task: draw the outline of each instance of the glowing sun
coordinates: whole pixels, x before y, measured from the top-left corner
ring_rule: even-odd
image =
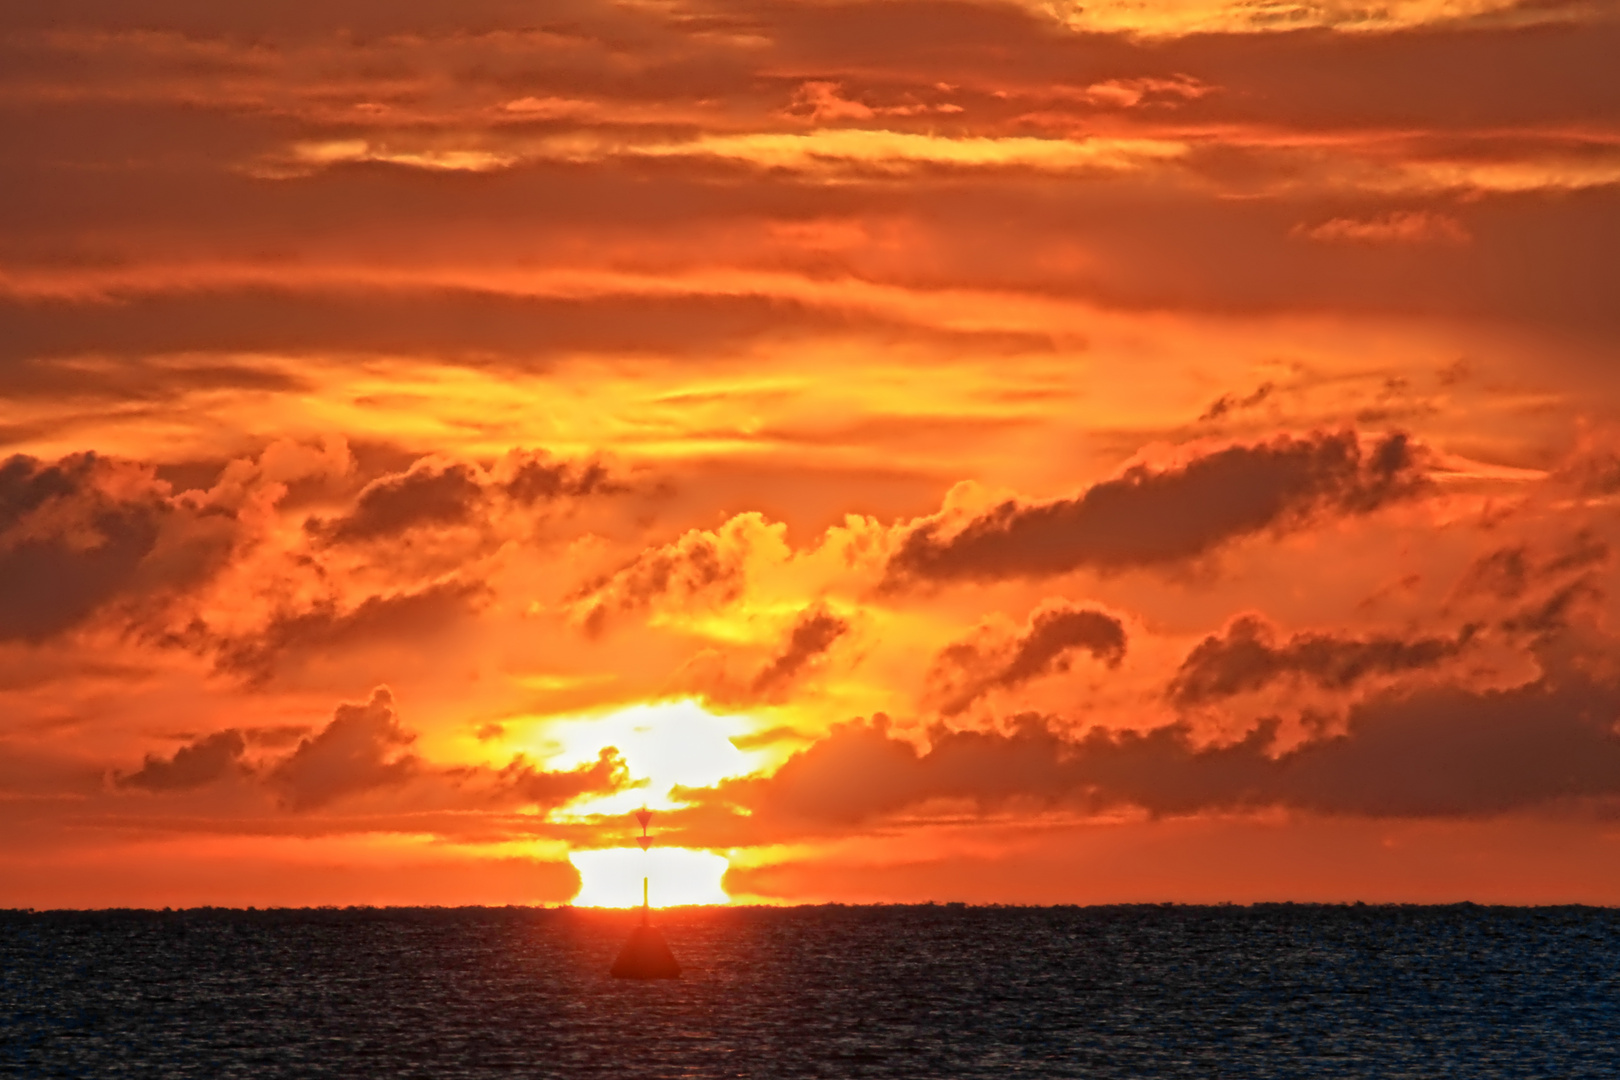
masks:
[[[759,724],[749,717],[714,715],[693,699],[636,705],[603,714],[560,718],[546,722],[542,733],[557,751],[547,764],[564,769],[593,762],[604,747],[617,747],[632,783],[621,791],[579,800],[557,816],[595,822],[623,831],[617,836],[634,835],[629,815],[636,809],[670,810],[684,804],[673,796],[674,787],[709,788],[728,778],[756,772],[770,764],[770,752],[740,749],[730,740],[753,732]],[[642,879],[647,878],[652,906],[726,904],[730,899],[720,883],[730,864],[724,856],[701,850],[660,846],[655,820],[651,852],[629,847],[574,851],[568,857],[581,875],[582,887],[573,902],[578,906],[631,907],[642,903]]]
[[[651,905],[657,907],[724,904],[731,900],[720,884],[729,864],[725,857],[710,852],[680,848],[654,848],[646,854],[636,848],[617,848],[571,852],[569,858],[581,875],[582,887],[573,901],[576,906],[632,908],[642,903],[643,877],[647,878]]]

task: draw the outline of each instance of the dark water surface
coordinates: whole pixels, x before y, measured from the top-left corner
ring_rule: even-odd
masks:
[[[687,975],[677,982],[634,984],[605,976],[631,922],[621,913],[525,909],[427,909],[53,913],[0,912],[0,1074],[51,1077],[506,1077],[510,1076],[757,1077],[1620,1077],[1620,912],[1607,909],[1273,905],[1252,907],[970,908],[942,906],[667,911],[658,918]]]

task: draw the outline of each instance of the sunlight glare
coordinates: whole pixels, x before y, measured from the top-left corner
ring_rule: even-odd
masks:
[[[768,762],[768,753],[740,751],[729,739],[751,732],[756,725],[747,717],[713,715],[692,699],[632,706],[599,716],[565,718],[547,723],[544,733],[562,749],[548,764],[553,769],[568,769],[593,762],[603,747],[617,747],[638,786],[571,805],[568,816],[626,814],[643,806],[662,811],[681,805],[669,797],[673,786],[710,787],[724,779],[756,771]]]
[[[637,848],[614,848],[571,852],[568,857],[581,875],[581,889],[572,902],[576,906],[627,908],[641,905],[643,877],[648,878],[650,903],[654,907],[725,904],[731,901],[720,883],[730,864],[725,857],[711,852],[679,848],[655,848],[645,854]]]

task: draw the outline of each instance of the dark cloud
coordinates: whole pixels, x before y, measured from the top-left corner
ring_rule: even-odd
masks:
[[[1262,384],[1254,391],[1247,395],[1240,396],[1231,394],[1224,395],[1211,404],[1199,418],[1199,422],[1211,422],[1222,418],[1233,412],[1253,408],[1264,402],[1275,390],[1274,383],[1267,382]]]
[[[1553,474],[1573,486],[1583,495],[1600,498],[1620,492],[1620,453],[1608,446],[1597,448],[1592,448],[1564,465]]]
[[[1354,432],[1281,437],[1254,445],[1237,445],[1205,454],[1180,467],[1157,471],[1139,465],[1070,499],[1028,504],[1011,500],[953,530],[937,517],[911,528],[890,560],[886,576],[890,586],[912,581],[983,580],[1051,576],[1086,567],[1103,572],[1187,561],[1209,553],[1228,541],[1265,530],[1301,527],[1317,514],[1364,514],[1423,490],[1427,481],[1406,435],[1388,435],[1366,451]]]
[[[1526,2],[1512,14],[1571,24],[1534,27],[1453,22],[1446,28],[1372,34],[1292,33],[1202,33],[1183,38],[1071,32],[1032,6],[998,2],[856,0],[829,5],[777,0],[646,9],[592,0],[549,0],[543,13],[518,0],[469,0],[458,4],[339,0],[323,5],[244,2],[223,7],[198,0],[144,0],[137,8],[114,0],[61,0],[48,6],[12,4],[0,11],[0,25],[12,30],[165,31],[190,40],[291,43],[313,38],[342,41],[355,66],[389,56],[403,67],[418,40],[450,37],[467,57],[465,40],[493,30],[529,30],[526,48],[486,54],[448,73],[455,91],[492,85],[541,94],[583,86],[650,100],[711,95],[729,103],[753,76],[779,94],[778,109],[810,73],[847,83],[846,98],[914,91],[926,101],[937,80],[955,78],[962,89],[1080,90],[1107,81],[1200,81],[1229,89],[1219,99],[1200,98],[1181,104],[1200,122],[1222,115],[1292,124],[1312,119],[1334,125],[1474,124],[1480,115],[1501,115],[1517,123],[1606,119],[1617,95],[1610,87],[1580,77],[1614,54],[1617,32],[1606,3]],[[173,52],[166,65],[148,60],[139,72],[172,76],[192,68],[213,76],[226,66],[265,69],[266,58],[182,49],[155,33],[143,52]],[[41,35],[18,35],[32,55],[15,58],[19,77],[38,76],[57,66],[74,75],[72,44]],[[1299,23],[1257,11],[1245,29],[1291,29]],[[1088,111],[1112,105],[1080,99],[1069,104]],[[740,60],[735,36],[749,39]],[[1500,82],[1481,72],[1501,71]]]
[[[146,755],[141,769],[131,774],[116,774],[114,780],[116,786],[138,788],[155,792],[178,791],[200,787],[220,779],[239,767],[246,745],[243,734],[235,729],[227,729],[181,747],[167,760],[151,754]]]
[[[631,486],[613,474],[606,464],[597,460],[578,462],[555,459],[542,451],[511,450],[490,473],[475,464],[430,457],[417,460],[406,471],[380,476],[361,490],[352,509],[339,517],[309,519],[304,526],[313,537],[328,544],[357,543],[391,539],[419,527],[479,524],[497,498],[525,508],[591,496],[624,494]]]
[[[226,730],[186,744],[168,758],[148,753],[140,770],[130,774],[113,773],[114,786],[163,794],[197,789],[233,774],[252,778],[276,796],[283,809],[295,812],[320,810],[365,796],[364,811],[428,813],[515,807],[554,808],[585,795],[611,793],[630,783],[627,766],[616,748],[604,748],[596,760],[568,770],[550,771],[537,767],[521,753],[500,769],[486,765],[439,767],[411,752],[417,736],[401,724],[391,691],[379,686],[366,704],[340,704],[329,722],[311,735],[307,727],[282,726],[269,729]],[[295,743],[291,752],[248,763],[243,757],[250,744],[275,749]]]
[[[1544,572],[1551,575],[1582,571],[1607,562],[1612,550],[1608,544],[1589,529],[1583,529],[1559,549],[1553,552],[1542,567]]]
[[[999,640],[983,635],[945,647],[936,659],[929,677],[931,696],[940,701],[940,712],[947,716],[958,715],[991,691],[1014,689],[1040,677],[1067,670],[1074,651],[1083,650],[1113,668],[1124,658],[1128,638],[1120,620],[1102,611],[1059,604],[1036,611],[1021,632],[1011,640]]]
[[[1484,600],[1491,617],[1502,630],[1545,641],[1568,630],[1581,609],[1602,600],[1606,595],[1598,568],[1610,561],[1611,546],[1589,529],[1583,529],[1556,546],[1525,542],[1503,546],[1478,557],[1463,573],[1451,593],[1451,605],[1476,605]],[[1509,614],[1500,615],[1500,608],[1512,604]]]
[[[793,626],[785,648],[755,675],[750,687],[754,695],[767,698],[778,693],[799,676],[805,667],[822,655],[851,628],[849,623],[819,605],[804,612]]]
[[[80,27],[130,31],[166,31],[204,36],[227,35],[260,38],[283,34],[296,39],[307,35],[352,34],[364,37],[393,34],[471,34],[495,29],[532,26],[536,13],[532,5],[518,0],[460,0],[453,4],[383,0],[328,0],[320,4],[291,4],[269,0],[247,0],[224,7],[201,0],[146,0],[138,9],[114,0],[63,0],[48,11],[27,5],[5,5],[0,25],[15,29],[57,30]],[[628,32],[632,24],[612,17],[613,10],[594,0],[549,0],[545,15],[569,23],[580,20],[580,30],[618,25]]]
[[[1576,613],[1584,603],[1601,601],[1606,595],[1593,574],[1579,577],[1522,608],[1501,622],[1501,628],[1509,632],[1529,635],[1539,640],[1548,640],[1571,628]]]
[[[424,638],[441,630],[475,610],[488,593],[487,585],[450,579],[415,591],[370,596],[353,608],[343,609],[336,600],[327,599],[301,611],[277,613],[255,634],[226,637],[215,636],[205,627],[194,627],[173,642],[214,652],[216,668],[260,683],[272,678],[282,664],[331,650],[361,647],[372,643]]]
[[[763,523],[756,514],[744,514],[732,519],[716,531],[692,529],[670,543],[647,550],[618,571],[592,581],[575,594],[575,599],[585,604],[583,626],[589,634],[602,632],[612,613],[642,611],[656,602],[667,599],[687,603],[729,602],[741,595],[746,580],[746,560],[751,547],[751,528]]]
[[[1299,307],[1521,318],[1614,329],[1613,306],[1600,284],[1620,228],[1613,189],[1569,192],[1558,200],[1495,191],[1477,204],[1402,190],[1400,166],[1603,160],[1618,93],[1599,73],[1620,43],[1612,17],[1576,27],[1467,27],[1384,33],[1201,34],[1170,40],[1071,32],[1016,4],[771,3],[667,17],[602,3],[550,4],[539,25],[513,5],[467,14],[449,9],[205,12],[196,4],[141,4],[138,16],[102,5],[1,16],[54,31],[11,39],[0,65],[23,108],[0,110],[1,141],[30,149],[2,163],[0,221],[29,262],[102,266],[172,250],[256,262],[267,251],[321,252],[336,266],[436,251],[450,264],[528,264],[543,252],[676,246],[820,217],[908,221],[929,264],[905,272],[914,282],[1079,292],[1123,305],[1257,311]],[[1186,162],[1200,181],[1191,188],[994,170],[914,169],[907,182],[855,183],[838,192],[787,170],[626,154],[604,162],[531,162],[487,174],[366,164],[270,183],[230,167],[303,142],[514,150],[555,134],[630,146],[647,137],[676,142],[713,130],[779,132],[792,97],[809,82],[840,83],[851,100],[954,104],[962,113],[879,111],[862,126],[991,137],[1135,132],[1163,138],[1201,131]],[[5,332],[33,356],[209,350],[426,349],[437,355],[553,356],[581,324],[562,307],[519,317],[500,303],[447,297],[234,299],[221,288],[189,299],[41,304]],[[1374,221],[1393,212],[1456,212],[1476,238],[1477,254],[1316,251],[1286,238],[1304,203],[1311,213]],[[811,252],[808,268],[892,282],[895,262],[879,243],[846,252]],[[1097,99],[1096,88],[1211,87],[1215,91],[1122,111]],[[522,119],[503,103],[552,95],[586,105],[579,116]],[[727,338],[719,316],[672,336],[707,354]],[[594,330],[616,336],[636,322],[633,305],[605,304]],[[653,125],[635,108],[646,103],[684,103],[689,113]],[[1080,262],[1060,257],[1078,233],[1095,256]],[[1388,164],[1393,190],[1354,179]],[[62,34],[69,27],[137,29],[138,35]],[[402,119],[358,118],[357,106],[395,108]],[[846,313],[802,314],[822,330]],[[1251,197],[1212,199],[1207,183]],[[222,96],[224,73],[249,89]],[[479,38],[473,26],[516,32]]]
[[[630,490],[629,485],[613,475],[605,464],[599,461],[576,462],[558,461],[543,453],[514,450],[505,460],[496,481],[506,496],[522,506],[550,502],[565,498],[576,498],[594,495],[621,494]]]
[[[191,394],[234,390],[271,393],[297,393],[310,389],[304,380],[266,364],[219,358],[203,362],[157,362],[149,358],[132,359],[116,365],[97,365],[91,374],[82,363],[63,359],[38,358],[0,363],[0,392],[12,400],[74,402],[90,407],[105,407],[105,403],[170,402]]]
[[[260,727],[245,728],[242,732],[247,742],[253,745],[274,749],[279,749],[294,745],[310,732],[310,726],[302,724],[282,724]]]
[[[1532,565],[1528,544],[1521,544],[1497,549],[1477,558],[1464,574],[1455,591],[1458,596],[1487,595],[1500,600],[1517,600],[1525,593],[1532,580]]]
[[[1286,677],[1302,680],[1328,690],[1347,690],[1369,677],[1433,669],[1465,650],[1478,631],[1474,626],[1464,627],[1456,637],[1419,637],[1409,639],[1385,635],[1357,638],[1310,632],[1296,634],[1279,644],[1275,630],[1260,616],[1246,615],[1235,619],[1222,634],[1207,637],[1187,655],[1171,680],[1166,695],[1178,707],[1200,706],[1258,690]]]
[[[564,298],[449,287],[373,289],[362,286],[313,292],[291,287],[248,287],[138,292],[102,298],[21,302],[0,294],[0,372],[28,363],[83,356],[130,358],[180,354],[252,353],[324,356],[359,353],[412,356],[479,364],[498,361],[526,368],[584,352],[666,358],[735,355],[758,342],[863,330],[883,336],[983,344],[981,335],[940,330],[860,310],[847,310],[767,295],[625,294]],[[219,377],[238,378],[232,369]]]
[[[1567,578],[1570,574],[1584,572],[1607,561],[1611,553],[1609,545],[1590,530],[1582,530],[1571,537],[1561,546],[1550,551],[1535,551],[1529,543],[1514,544],[1495,549],[1477,558],[1462,575],[1453,591],[1453,599],[1461,599],[1483,596],[1503,601],[1518,601],[1535,588]]]
[[[1453,687],[1382,697],[1352,709],[1346,734],[1318,739],[1281,754],[1274,750],[1279,721],[1265,721],[1238,743],[1202,746],[1189,725],[1178,723],[1143,733],[1099,730],[1073,740],[1053,719],[1029,714],[1016,719],[1006,732],[936,731],[926,752],[891,734],[886,719],[846,724],[792,758],[773,777],[726,782],[711,800],[745,808],[760,820],[849,825],[940,799],[965,800],[989,810],[1016,802],[1066,805],[1094,812],[1132,806],[1159,815],[1280,807],[1307,812],[1382,817],[1490,816],[1574,800],[1620,798],[1620,741],[1614,726],[1620,711],[1620,687],[1566,672],[1514,690],[1473,692]]]
[[[43,640],[75,627],[121,599],[150,600],[198,586],[223,566],[236,539],[236,522],[227,512],[174,496],[144,469],[85,453],[50,464],[19,454],[0,463],[0,639]]]
[[[331,520],[309,519],[305,529],[328,543],[359,542],[394,537],[418,525],[451,525],[467,523],[485,494],[475,466],[429,460],[418,463],[403,475],[389,475],[369,483],[360,493],[351,513]]]
[[[400,726],[389,689],[378,687],[366,705],[342,704],[336,709],[333,720],[316,735],[301,740],[293,753],[273,767],[267,778],[290,810],[314,810],[344,797],[377,788],[401,785],[422,771],[421,759],[406,751],[416,736]]]
[[[0,466],[0,528],[11,529],[17,526],[27,514],[37,510],[51,500],[77,495],[93,483],[100,460],[93,452],[67,457],[52,465],[26,455],[13,455]]]
[[[589,794],[605,794],[622,789],[629,783],[628,767],[615,747],[601,749],[596,761],[565,771],[546,771],[537,769],[520,754],[501,770],[472,770],[467,775],[480,773],[489,786],[491,800],[500,803],[513,803],[550,809]]]

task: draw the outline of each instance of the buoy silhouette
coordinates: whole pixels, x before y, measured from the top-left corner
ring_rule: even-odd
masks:
[[[647,979],[679,978],[681,971],[660,931],[650,923],[649,876],[644,873],[643,884],[643,905],[641,923],[633,929],[630,937],[610,969],[610,973],[614,978]],[[643,834],[636,839],[645,854],[650,850],[651,838],[646,834],[652,812],[645,807],[635,813]]]

